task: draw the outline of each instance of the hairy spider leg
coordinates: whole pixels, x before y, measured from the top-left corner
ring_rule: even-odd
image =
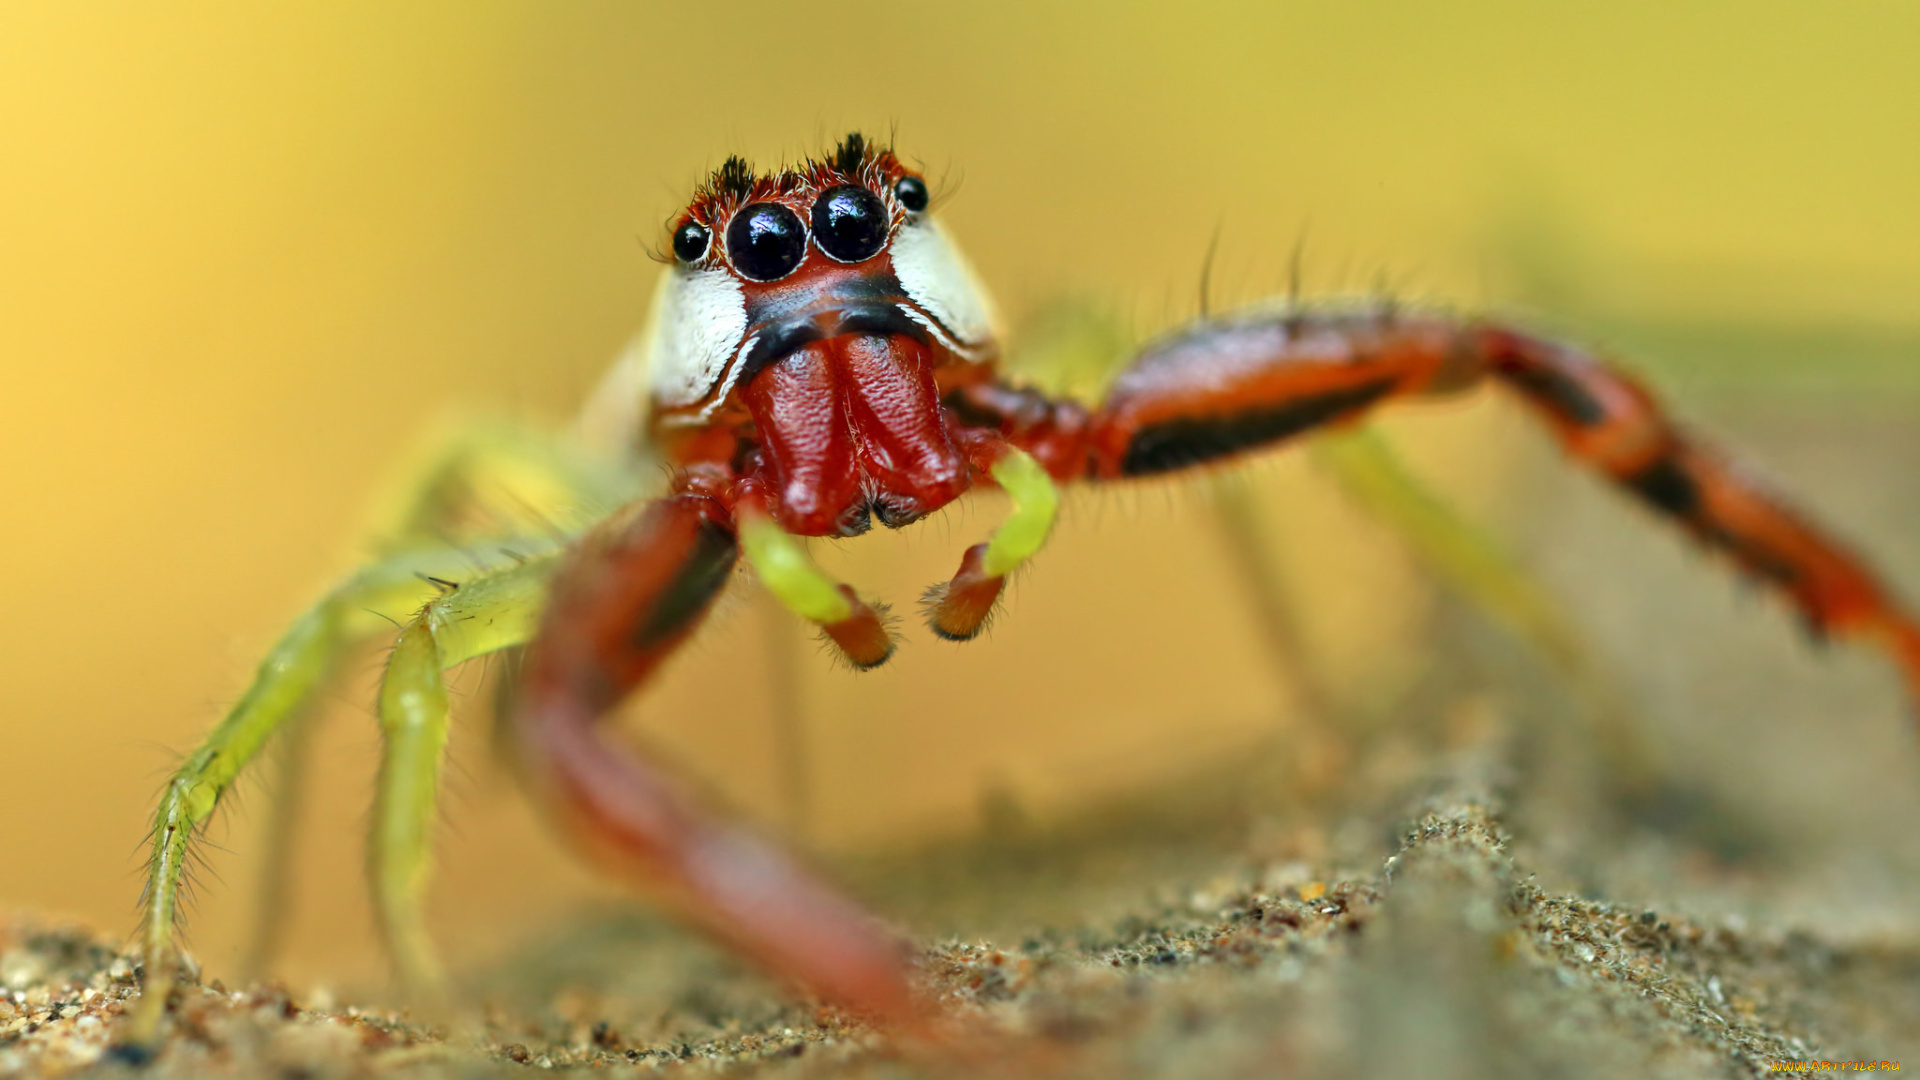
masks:
[[[439,545],[534,550],[527,543],[503,538],[532,536],[536,547],[550,546],[552,536],[576,531],[590,517],[634,498],[634,477],[644,470],[626,469],[582,451],[572,441],[513,420],[485,416],[454,418],[431,435],[417,464],[401,472],[405,483],[370,532],[378,551],[395,552]],[[281,943],[296,851],[294,840],[303,803],[308,750],[317,718],[298,714],[275,736],[274,779],[268,785],[270,804],[248,944],[242,963],[243,974],[256,978],[270,967]],[[463,579],[474,567],[466,560],[454,560],[433,572]],[[422,586],[419,598],[431,594]]]
[[[163,790],[150,836],[152,844],[140,930],[144,958],[143,995],[121,1040],[129,1049],[149,1045],[156,1034],[177,976],[178,958],[174,946],[180,888],[185,870],[196,854],[192,846],[198,830],[210,819],[224,794],[271,737],[299,712],[330,673],[340,655],[356,642],[390,625],[376,610],[401,610],[418,604],[435,589],[422,575],[451,573],[466,566],[455,552],[439,551],[402,553],[365,567],[296,620],[262,661],[248,690],[194,752],[181,763]]]
[[[568,558],[555,583],[540,633],[529,647],[512,727],[531,788],[567,836],[614,874],[674,900],[686,915],[771,970],[842,1004],[888,1021],[911,1025],[921,1016],[908,984],[903,948],[858,905],[830,888],[774,843],[705,811],[699,801],[638,755],[602,734],[598,723],[623,697],[646,681],[696,627],[731,574],[740,547],[735,522],[721,492],[685,491],[618,515],[588,536]]]
[[[651,471],[615,454],[598,455],[577,444],[574,439],[516,421],[484,416],[450,420],[426,440],[421,454],[397,474],[403,482],[369,531],[378,547],[480,543],[506,536],[576,533],[606,513],[639,497]]]
[[[1860,559],[1740,471],[1678,429],[1637,382],[1586,353],[1489,323],[1391,310],[1292,310],[1206,322],[1154,343],[1115,381],[1101,406],[1091,410],[1004,386],[982,383],[957,389],[949,402],[968,423],[995,424],[1004,436],[1034,453],[1057,478],[1121,479],[1161,474],[1226,460],[1313,431],[1358,419],[1389,399],[1460,392],[1490,377],[1511,389],[1543,416],[1570,455],[1613,480],[1742,568],[1785,593],[1817,635],[1860,636],[1885,648],[1920,702],[1920,628]]]
[[[1737,465],[1683,432],[1664,416],[1651,394],[1631,378],[1578,350],[1501,327],[1479,325],[1469,331],[1494,374],[1540,408],[1569,454],[1593,466],[1656,510],[1677,521],[1699,542],[1730,557],[1739,568],[1783,592],[1796,607],[1813,638],[1856,637],[1881,647],[1904,677],[1912,704],[1920,707],[1920,623],[1859,557]]]
[[[378,697],[378,718],[383,739],[368,853],[368,871],[377,922],[402,982],[415,996],[435,997],[441,992],[445,980],[422,916],[431,866],[431,840],[448,731],[448,698],[443,672],[468,660],[525,643],[536,629],[548,582],[561,558],[556,551],[471,578],[428,602],[401,632],[390,654]]]
[[[173,944],[182,876],[193,857],[194,833],[210,818],[222,795],[270,739],[284,742],[315,690],[325,682],[339,655],[392,625],[376,612],[414,610],[436,593],[435,580],[467,579],[475,570],[476,553],[515,551],[537,559],[571,523],[553,519],[564,502],[587,507],[628,496],[619,478],[551,437],[511,423],[480,419],[457,424],[437,438],[434,450],[376,533],[388,556],[363,568],[296,620],[261,664],[249,689],[168,782],[156,813],[141,928],[145,967],[143,996],[120,1040],[135,1055],[155,1037],[178,972]],[[303,737],[295,737],[282,756],[252,932],[248,967],[264,966],[276,936],[270,928],[280,914],[274,897],[288,895],[292,834],[304,757]],[[414,941],[418,936],[403,929],[391,942]],[[540,530],[530,535],[500,534],[508,528]],[[472,552],[450,546],[453,541],[475,542]],[[412,963],[416,972],[432,966]],[[491,542],[479,541],[491,529]]]
[[[957,641],[969,640],[984,631],[1008,577],[1042,548],[1054,525],[1058,508],[1058,491],[1051,477],[1034,457],[996,435],[961,430],[955,440],[965,446],[971,466],[987,475],[1009,495],[1014,507],[987,543],[972,546],[964,553],[959,570],[950,581],[931,587],[924,598],[930,627],[942,638]]]
[[[842,655],[859,670],[878,666],[890,657],[896,644],[885,620],[885,610],[866,604],[852,588],[829,577],[811,559],[802,540],[783,529],[773,515],[763,486],[755,479],[740,481],[736,502],[740,546],[767,590],[788,610],[819,627]]]
[[[448,732],[448,707],[443,671],[474,657],[523,645],[533,630],[558,553],[549,552],[494,572],[469,577],[420,608],[396,640],[383,678],[377,709],[384,741],[368,853],[368,874],[377,922],[401,983],[415,996],[438,996],[445,982],[423,915],[431,862],[431,830]],[[541,530],[564,535],[635,494],[632,477],[642,471],[618,468],[545,431],[510,421],[483,418],[458,422],[437,437],[426,468],[419,469],[390,523],[378,532],[386,542],[472,542],[514,531]]]
[[[1496,623],[1506,628],[1515,638],[1532,644],[1565,673],[1585,677],[1587,658],[1579,636],[1558,605],[1535,579],[1515,571],[1516,559],[1491,537],[1462,521],[1419,479],[1376,429],[1357,424],[1350,430],[1331,432],[1313,440],[1308,449],[1314,463],[1334,476],[1342,489],[1376,519],[1404,538],[1413,554]]]

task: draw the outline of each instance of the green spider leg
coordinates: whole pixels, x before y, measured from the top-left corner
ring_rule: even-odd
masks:
[[[471,576],[457,585],[436,585],[422,578],[472,569],[446,550],[391,558],[368,567],[297,620],[263,662],[249,691],[176,773],[165,789],[156,815],[141,933],[146,962],[144,993],[122,1042],[134,1046],[149,1044],[156,1033],[179,969],[174,940],[182,875],[192,856],[192,843],[233,783],[271,737],[296,714],[350,644],[390,624],[368,609],[423,605],[402,630],[389,657],[377,710],[384,741],[370,848],[370,871],[376,914],[403,981],[418,991],[433,993],[440,976],[419,913],[428,867],[428,842],[447,732],[447,698],[442,672],[466,660],[523,643],[534,631],[559,549],[549,545],[546,551]]]
[[[145,959],[144,992],[124,1041],[137,1046],[150,1042],[165,1011],[180,963],[174,944],[182,877],[193,855],[193,842],[235,780],[277,731],[295,716],[332,671],[340,656],[355,642],[391,625],[373,612],[417,607],[434,589],[422,576],[454,572],[460,564],[447,551],[396,555],[366,567],[297,619],[263,659],[248,690],[197,748],[179,766],[163,790],[150,836],[152,845],[139,934]]]
[[[1376,428],[1363,427],[1325,434],[1309,443],[1310,458],[1371,516],[1393,531],[1430,572],[1498,627],[1545,658],[1569,684],[1598,750],[1608,763],[1610,778],[1625,794],[1647,796],[1662,779],[1658,758],[1633,721],[1616,676],[1605,669],[1561,606],[1502,543],[1455,512],[1424,484]]]
[[[383,742],[369,851],[369,876],[377,919],[402,983],[415,995],[436,996],[445,981],[422,916],[431,863],[431,835],[448,732],[448,699],[443,672],[470,659],[525,644],[535,633],[559,552],[550,552],[510,567],[479,575],[430,600],[401,632],[390,656],[379,694],[378,714]]]
[[[585,527],[601,511],[626,503],[638,493],[632,478],[646,472],[584,451],[572,441],[524,423],[498,417],[464,417],[445,422],[425,440],[417,461],[397,474],[408,478],[371,530],[376,553],[468,545],[482,551],[503,546],[499,536],[569,534]],[[246,977],[257,977],[269,970],[282,942],[296,851],[295,838],[302,808],[314,722],[297,714],[275,738],[274,777],[266,787],[272,792],[247,946],[240,969]]]
[[[1207,478],[1207,501],[1236,572],[1253,585],[1243,594],[1266,645],[1266,661],[1291,691],[1304,718],[1283,720],[1281,733],[1289,743],[1332,738],[1330,732],[1317,728],[1310,721],[1332,718],[1338,696],[1320,670],[1306,662],[1305,632],[1297,613],[1294,591],[1271,556],[1275,546],[1272,528],[1261,516],[1259,502],[1242,476],[1227,475]]]
[[[589,453],[570,438],[514,420],[483,417],[452,420],[428,437],[416,463],[398,472],[404,482],[369,532],[376,538],[376,550],[430,543],[467,544],[510,535],[575,534],[614,509],[643,494],[641,480],[650,474],[644,463],[618,460]]]
[[[396,644],[408,685],[423,685],[411,662],[427,642],[442,655],[459,655],[472,628],[449,630],[420,620],[465,612],[470,602],[455,591],[435,597],[440,583],[471,576],[479,559],[520,551],[520,565],[485,570],[469,584],[469,597],[498,593],[482,583],[549,571],[556,541],[577,530],[583,517],[625,500],[633,488],[621,472],[605,468],[556,439],[516,424],[489,421],[464,423],[437,440],[439,446],[378,534],[385,557],[359,571],[294,622],[261,664],[248,691],[169,780],[156,811],[140,934],[146,960],[145,993],[122,1042],[129,1046],[147,1045],[156,1033],[179,969],[174,944],[182,876],[194,855],[193,840],[239,775],[271,739],[298,728],[305,706],[347,650],[393,625],[380,611],[417,611],[405,650]],[[381,789],[392,813],[376,811],[377,841],[396,863],[415,856],[400,821],[418,810],[421,749],[444,745],[444,719],[438,737],[423,699],[382,695],[382,725],[401,749],[397,760],[391,745],[381,773],[397,786]],[[248,967],[258,968],[268,960],[291,873],[291,843],[304,767],[306,732],[298,732],[283,749],[254,926]],[[416,913],[407,914],[402,878],[377,857],[376,903],[403,978],[415,987],[431,986],[435,972]],[[426,793],[437,790],[437,765]]]

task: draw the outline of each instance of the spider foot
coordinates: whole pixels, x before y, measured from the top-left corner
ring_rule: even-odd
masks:
[[[976,469],[983,471],[1012,499],[1013,510],[988,542],[968,548],[953,579],[929,589],[922,600],[930,628],[941,638],[954,641],[968,641],[985,631],[1008,577],[1037,553],[1050,534],[1058,508],[1058,491],[1044,467],[1030,455],[995,436],[976,441],[968,450]]]
[[[967,641],[976,637],[986,629],[1004,586],[1005,576],[987,574],[985,567],[989,545],[984,543],[969,548],[964,554],[959,571],[950,581],[929,587],[922,601],[930,628],[941,638],[953,641]]]
[[[879,666],[889,659],[894,651],[895,641],[888,624],[886,605],[870,605],[864,602],[850,586],[841,584],[837,587],[851,611],[846,617],[834,622],[820,624],[824,635],[855,668],[865,670]]]
[[[813,562],[800,539],[785,532],[756,497],[742,498],[738,508],[741,544],[748,559],[769,591],[789,610],[817,626],[850,664],[861,670],[873,668],[889,660],[894,648],[894,638],[883,609],[868,604],[850,587],[826,575]]]

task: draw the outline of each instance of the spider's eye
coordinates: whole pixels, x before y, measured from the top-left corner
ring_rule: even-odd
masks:
[[[927,187],[920,179],[910,176],[901,178],[896,184],[894,190],[895,196],[906,209],[913,212],[925,211],[929,203],[929,195]]]
[[[677,258],[682,262],[690,264],[697,261],[706,254],[710,246],[711,232],[707,227],[697,222],[689,221],[678,228],[673,235],[673,249]]]
[[[774,281],[786,276],[799,266],[804,257],[807,240],[805,226],[793,211],[779,203],[754,203],[739,211],[728,225],[726,239],[728,257],[737,271],[747,278],[758,281]]]
[[[843,263],[857,263],[872,257],[884,246],[889,229],[888,213],[881,199],[864,186],[846,185],[830,189],[819,196],[812,209],[812,228],[815,241],[828,256]]]

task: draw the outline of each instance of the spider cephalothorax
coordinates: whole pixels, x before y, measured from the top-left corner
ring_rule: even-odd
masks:
[[[962,640],[980,632],[1008,576],[1041,549],[1057,513],[1056,484],[1163,474],[1232,458],[1359,417],[1388,402],[1498,384],[1529,406],[1575,458],[1779,592],[1820,632],[1866,638],[1889,652],[1920,698],[1920,628],[1853,554],[1670,422],[1637,382],[1583,351],[1496,324],[1381,305],[1263,310],[1192,323],[1148,344],[1094,406],[1051,398],[1001,378],[992,310],[964,262],[933,221],[925,182],[891,153],[852,135],[825,158],[765,176],[730,158],[673,221],[649,333],[596,397],[589,426],[656,443],[672,468],[667,492],[563,537],[443,536],[445,475],[423,483],[419,524],[300,619],[261,667],[253,687],[169,782],[156,817],[144,926],[147,996],[129,1037],[137,1044],[154,1034],[172,977],[175,901],[192,837],[245,765],[312,694],[344,650],[385,625],[364,613],[398,606],[415,612],[393,644],[379,700],[384,751],[370,864],[376,910],[401,973],[416,987],[432,987],[438,975],[420,913],[448,706],[442,671],[477,655],[524,646],[521,694],[505,725],[530,787],[567,834],[618,873],[643,879],[745,955],[825,996],[895,1022],[919,1014],[898,945],[853,905],[766,840],[710,812],[630,747],[605,737],[597,725],[694,631],[742,556],[781,603],[822,631],[858,667],[889,657],[894,635],[875,608],[814,565],[801,538],[908,524],[982,483],[1006,490],[1013,510],[989,540],[966,550],[954,579],[932,591],[927,618],[939,636]],[[442,469],[463,482],[490,468],[545,472],[557,486],[586,483],[518,443],[481,440]],[[475,551],[504,553],[475,570]]]

